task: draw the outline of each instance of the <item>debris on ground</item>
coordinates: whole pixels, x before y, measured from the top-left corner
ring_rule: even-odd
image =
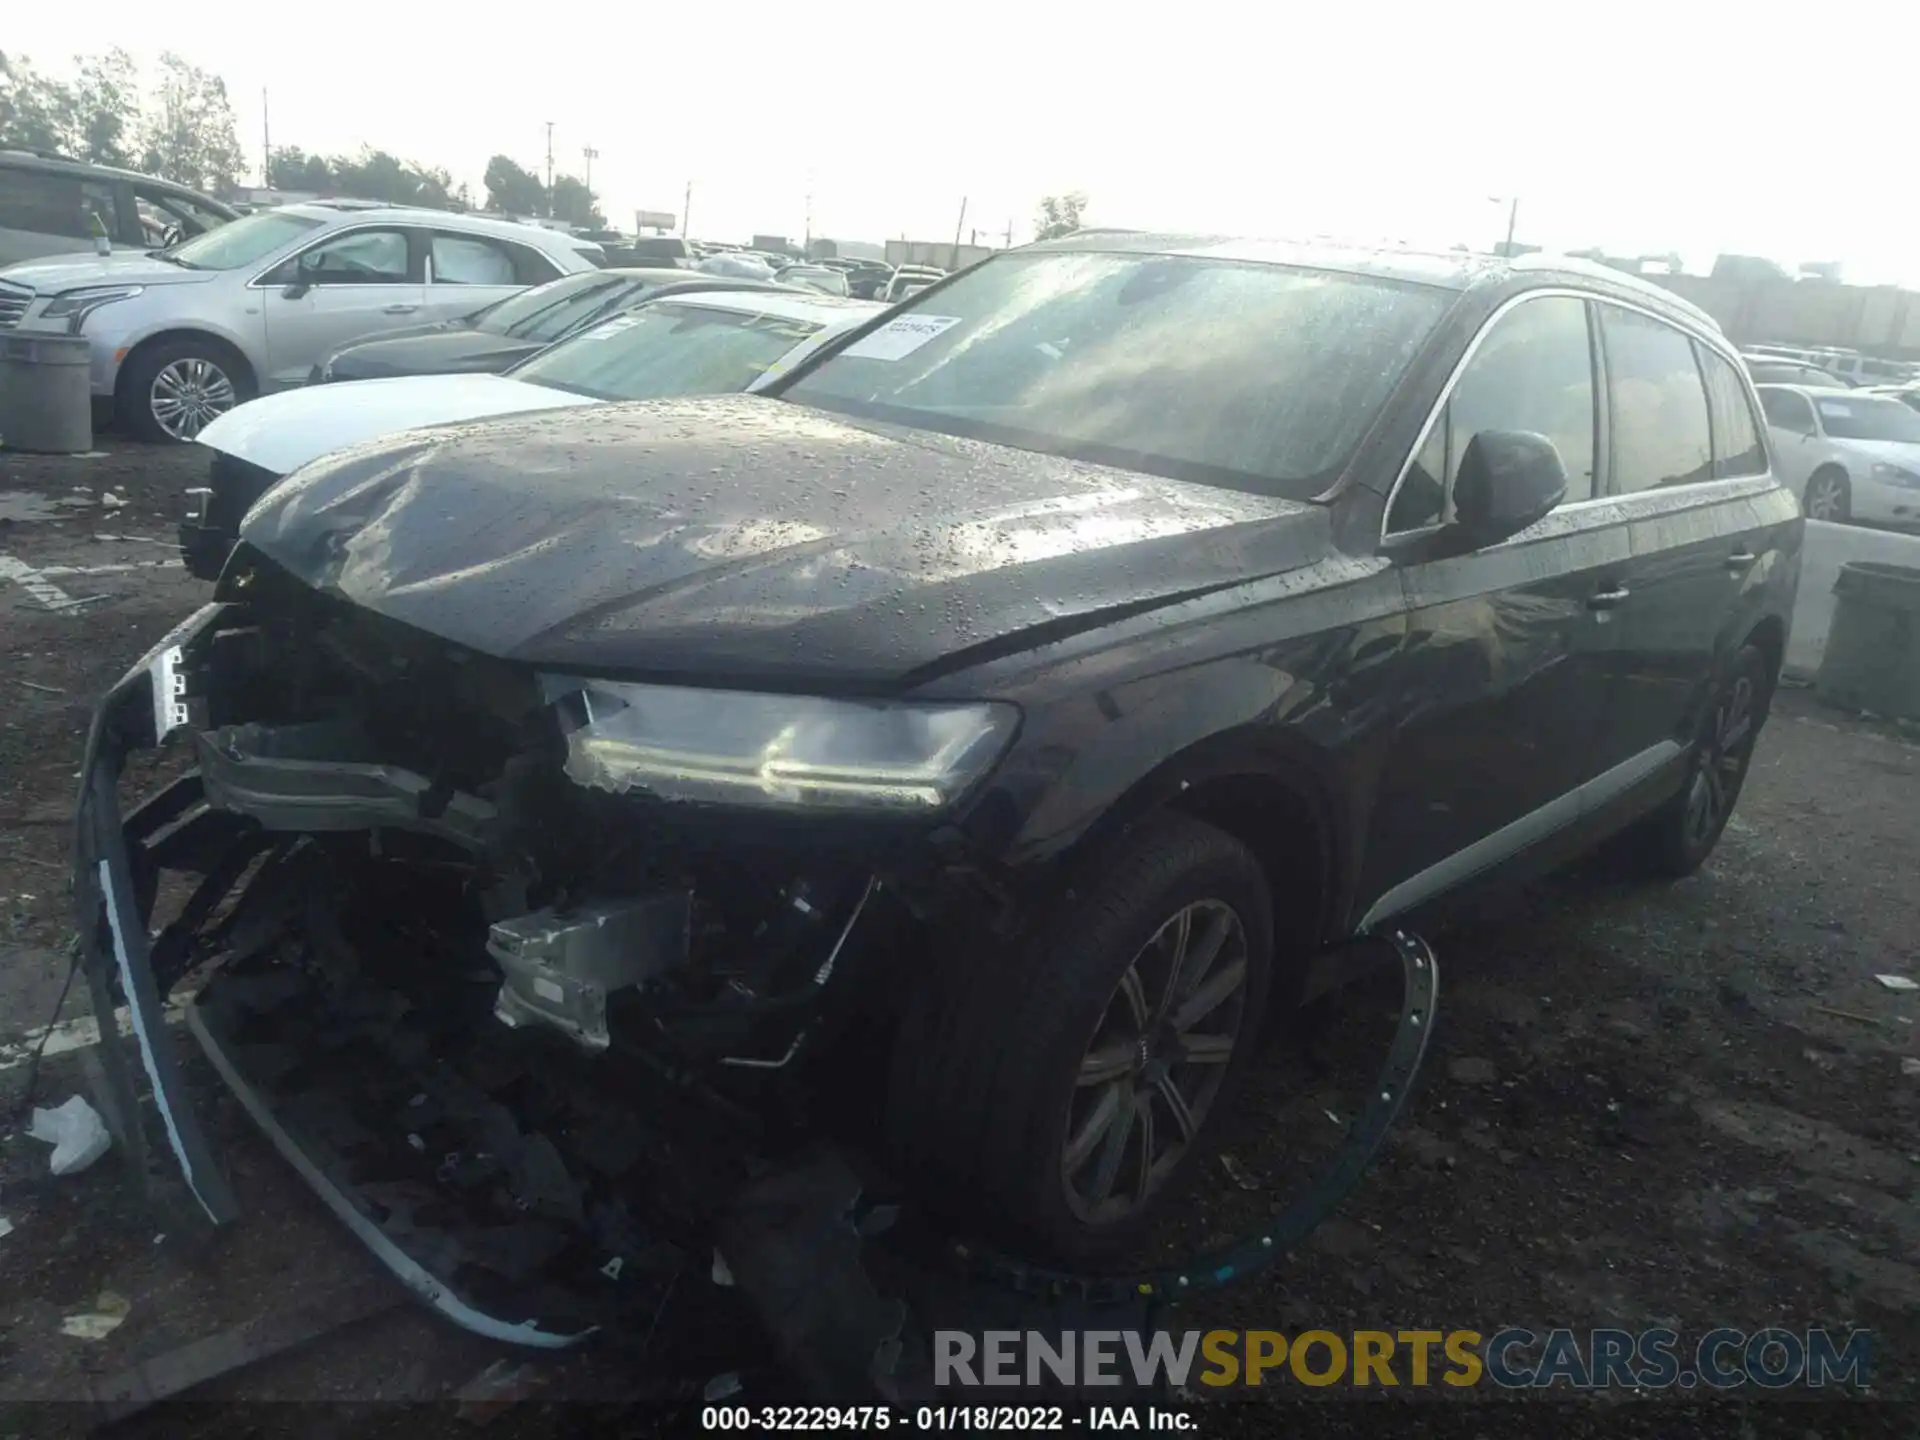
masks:
[[[1920,1076],[1920,1058],[1908,1057],[1902,1059],[1901,1066],[1901,1074],[1908,1076]],[[5,1234],[4,1230],[0,1230],[0,1234]]]
[[[28,1135],[54,1146],[50,1164],[52,1175],[61,1176],[85,1170],[106,1153],[111,1144],[111,1138],[100,1116],[84,1097],[76,1094],[54,1109],[34,1108]]]
[[[1822,1005],[1814,1005],[1813,1009],[1819,1013],[1870,1025],[1878,1025],[1882,1023],[1880,1018],[1853,1011]]]
[[[19,680],[17,683],[24,688],[50,694],[63,694],[68,693],[59,687],[45,685],[25,680]]]
[[[1887,974],[1881,974],[1874,976],[1878,983],[1888,990],[1906,992],[1920,990],[1920,983],[1907,976]]]
[[[102,494],[100,503],[106,508],[115,509],[124,507],[128,502],[113,491],[107,491]]]
[[[453,1397],[458,1404],[457,1417],[469,1423],[486,1424],[511,1405],[524,1402],[549,1381],[549,1374],[529,1362],[512,1363],[500,1358],[458,1390]]]
[[[1234,1183],[1244,1190],[1256,1191],[1261,1188],[1260,1182],[1249,1175],[1233,1155],[1224,1153],[1219,1157],[1222,1169]]]
[[[10,1219],[4,1215],[0,1215],[0,1239],[12,1233],[14,1226]]]
[[[71,1337],[88,1340],[101,1340],[120,1327],[130,1313],[131,1305],[126,1298],[111,1290],[103,1290],[96,1299],[94,1310],[65,1316],[61,1324],[61,1332]]]

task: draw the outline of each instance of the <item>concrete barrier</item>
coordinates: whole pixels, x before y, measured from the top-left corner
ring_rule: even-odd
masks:
[[[1834,584],[1844,564],[1859,561],[1874,561],[1920,568],[1920,535],[1910,535],[1810,520],[1806,522],[1800,581],[1783,669],[1788,674],[1810,679],[1816,675],[1824,653],[1835,609]]]

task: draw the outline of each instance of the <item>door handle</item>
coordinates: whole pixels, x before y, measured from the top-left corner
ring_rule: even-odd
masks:
[[[382,313],[392,315],[403,315],[415,313],[420,307],[416,304],[396,303],[383,307]]]
[[[1605,611],[1613,609],[1627,600],[1632,592],[1624,586],[1596,592],[1587,599],[1587,606],[1590,610]]]
[[[1758,559],[1757,554],[1742,550],[1734,553],[1727,557],[1726,563],[1728,570],[1738,573],[1750,568]]]

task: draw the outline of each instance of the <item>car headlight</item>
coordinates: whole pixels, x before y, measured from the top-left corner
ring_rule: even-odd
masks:
[[[142,294],[145,287],[137,285],[91,287],[67,292],[53,298],[41,313],[41,319],[67,319],[70,333],[78,333],[87,315],[99,307]]]
[[[1872,477],[1879,481],[1904,488],[1920,489],[1920,472],[1884,462],[1876,462],[1871,468]]]
[[[1010,743],[1019,721],[1015,707],[993,703],[868,702],[547,677],[548,695],[560,698],[567,735],[566,773],[580,785],[620,793],[641,791],[666,800],[798,809],[825,809],[931,815],[951,804],[990,769]]]

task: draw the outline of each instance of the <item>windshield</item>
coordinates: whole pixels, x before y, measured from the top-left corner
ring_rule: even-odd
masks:
[[[1830,437],[1842,439],[1920,443],[1920,415],[1897,401],[1849,395],[1846,399],[1818,399],[1816,403],[1823,427]]]
[[[560,337],[637,289],[636,283],[618,276],[589,271],[559,279],[506,298],[471,317],[476,329],[491,334],[544,343]]]
[[[742,392],[795,346],[822,328],[814,322],[711,308],[691,303],[661,301],[618,315],[535,356],[511,371],[513,378],[606,400],[631,400]]]
[[[1310,498],[1329,484],[1454,296],[1446,290],[1344,274],[1195,257],[1113,253],[1055,253],[990,259],[834,355],[781,392],[789,399],[837,411],[1286,498]]]
[[[242,268],[263,259],[309,231],[319,228],[322,221],[283,211],[268,211],[240,218],[160,253],[161,257],[190,268],[226,271]]]

